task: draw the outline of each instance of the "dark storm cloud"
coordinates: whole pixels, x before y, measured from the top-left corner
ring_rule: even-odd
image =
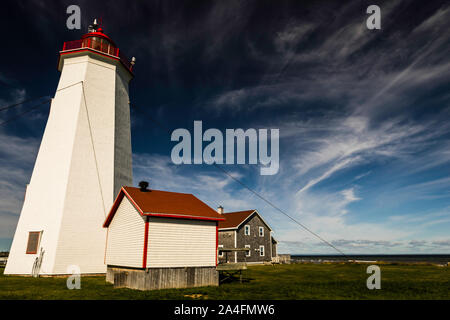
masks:
[[[105,31],[115,39],[126,54],[137,56],[135,90],[152,96],[151,106],[170,105],[182,114],[184,108],[200,105],[207,109],[215,106],[221,108],[238,108],[242,111],[263,107],[274,107],[337,110],[344,113],[349,108],[360,113],[370,112],[381,116],[395,109],[399,110],[413,99],[406,94],[409,90],[426,90],[427,79],[448,80],[443,73],[448,42],[449,8],[438,2],[428,2],[426,8],[419,8],[417,1],[379,1],[382,11],[382,32],[370,32],[365,27],[367,2],[303,2],[300,7],[296,1],[145,1],[127,1],[102,2],[94,1],[19,1],[18,5],[23,11],[11,18],[21,22],[13,27],[17,30],[11,46],[23,47],[23,36],[39,31],[39,43],[35,54],[45,56],[47,61],[62,45],[62,39],[78,39],[81,32],[66,30],[65,25],[65,10],[69,4],[77,4],[81,7],[83,32],[94,17],[102,17]],[[322,107],[325,101],[333,101],[333,106]],[[13,78],[14,72],[6,67],[6,73]],[[177,89],[177,96],[171,93]]]
[[[412,103],[421,105],[420,95],[425,95],[430,88],[430,81],[435,91],[443,88],[450,78],[447,71],[449,67],[448,54],[450,40],[448,30],[450,26],[449,16],[450,10],[448,6],[435,6],[428,16],[414,16],[414,25],[402,15],[402,10],[408,9],[408,1],[394,1],[381,5],[383,14],[383,27],[381,32],[367,32],[363,15],[357,15],[362,6],[349,5],[343,8],[336,8],[337,19],[303,20],[285,22],[284,29],[268,35],[277,49],[274,53],[263,49],[253,49],[254,58],[259,60],[263,66],[269,66],[264,74],[264,81],[255,85],[228,91],[213,100],[217,108],[229,108],[243,111],[254,108],[265,107],[280,108],[298,107],[308,110],[312,105],[319,110],[326,103],[324,109],[370,116],[371,120],[399,114],[403,116],[424,111],[418,106],[404,110]]]

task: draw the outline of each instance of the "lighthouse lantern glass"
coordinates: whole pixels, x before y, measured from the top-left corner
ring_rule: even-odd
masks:
[[[83,42],[82,46],[85,47],[91,48],[111,55],[116,55],[116,48],[111,42],[104,38],[93,36],[91,37],[87,37],[82,40]]]

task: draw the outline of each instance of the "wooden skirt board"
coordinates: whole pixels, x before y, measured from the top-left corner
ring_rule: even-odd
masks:
[[[161,268],[139,269],[128,268],[112,266],[108,266],[107,271],[106,281],[114,284],[114,287],[124,287],[141,290],[149,290],[173,288],[185,288],[205,286],[218,286],[219,282],[218,272],[215,267],[192,267],[170,268]]]

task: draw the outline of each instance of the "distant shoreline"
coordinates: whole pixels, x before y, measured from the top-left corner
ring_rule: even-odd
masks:
[[[450,263],[450,254],[381,254],[369,255],[371,254],[347,255],[345,257],[341,255],[324,255],[319,254],[315,255],[291,255],[291,259],[300,262],[327,262],[325,261],[336,262],[353,260],[366,261],[400,262],[421,263],[427,262],[443,264]]]

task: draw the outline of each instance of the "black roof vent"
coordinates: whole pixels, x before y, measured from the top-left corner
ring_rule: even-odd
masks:
[[[138,184],[140,188],[141,193],[142,192],[147,192],[151,190],[148,189],[149,183],[146,181],[142,181]]]

